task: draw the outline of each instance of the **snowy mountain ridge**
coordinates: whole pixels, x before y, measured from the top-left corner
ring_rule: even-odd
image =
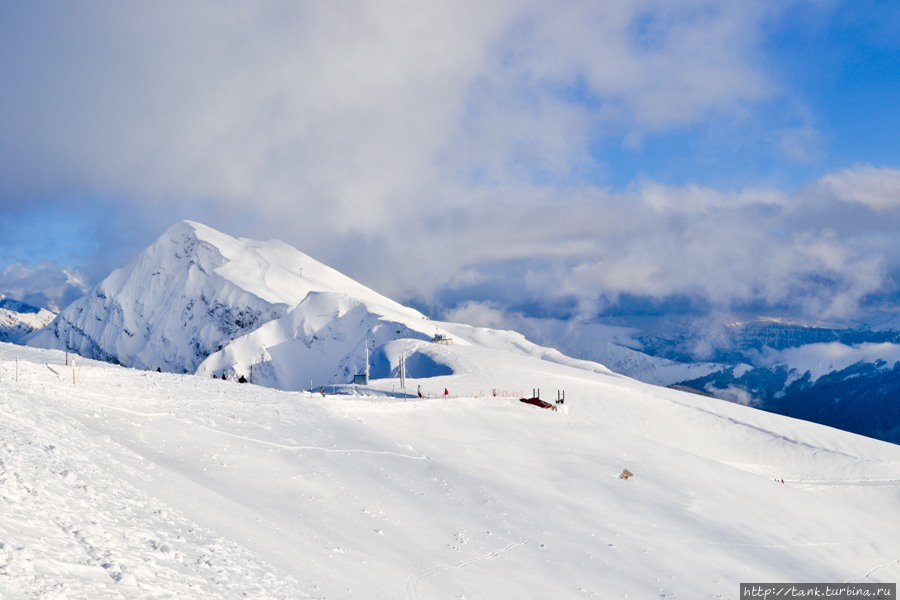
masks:
[[[71,350],[90,358],[151,370],[251,377],[260,384],[287,390],[347,383],[371,366],[373,377],[397,376],[402,357],[411,377],[450,375],[465,367],[465,347],[472,345],[567,364],[591,371],[608,372],[599,364],[571,359],[554,350],[535,345],[516,333],[427,320],[420,312],[397,303],[279,241],[263,242],[233,238],[197,222],[178,222],[128,265],[114,271],[86,296],[65,309],[47,328],[26,338],[28,346]],[[436,340],[454,345],[452,349],[432,343]]]
[[[56,317],[55,313],[5,296],[0,293],[0,341],[17,343],[27,335],[48,325]]]

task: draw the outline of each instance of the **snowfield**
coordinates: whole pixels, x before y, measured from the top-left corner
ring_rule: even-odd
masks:
[[[618,375],[476,346],[450,347],[461,358],[454,374],[407,382],[437,397],[446,386],[455,398],[399,398],[396,378],[377,379],[367,388],[342,387],[343,395],[288,392],[205,377],[140,371],[78,358],[74,373],[62,352],[0,344],[0,598],[382,598],[386,599],[623,598],[737,598],[740,582],[895,582],[900,580],[900,447],[728,403],[642,384]],[[549,401],[564,388],[569,412],[544,410],[492,393],[492,389],[530,392],[536,386]],[[624,467],[635,474],[629,481],[618,478]]]

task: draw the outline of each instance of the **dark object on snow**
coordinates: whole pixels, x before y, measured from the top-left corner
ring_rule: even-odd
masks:
[[[158,367],[156,370],[156,372],[161,373],[161,368]]]
[[[247,383],[247,380],[242,374],[238,380],[239,383]]]
[[[530,398],[520,398],[520,402],[530,404],[545,409],[556,410],[556,408],[551,404],[542,400],[537,397]]]
[[[634,476],[634,474],[627,469],[623,469],[622,473],[620,474],[619,478],[624,480],[628,480],[629,478]]]
[[[226,375],[223,371],[223,375],[222,373],[221,378],[223,381],[227,380]]]

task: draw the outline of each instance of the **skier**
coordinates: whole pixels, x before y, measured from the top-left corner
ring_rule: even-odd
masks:
[[[326,396],[325,391],[325,389],[323,385],[320,389],[320,393],[323,398]]]
[[[224,382],[225,381],[227,380],[225,372],[223,372],[221,376],[221,378]]]
[[[247,383],[247,380],[242,374],[238,380],[239,383]]]
[[[420,399],[423,398],[423,394],[421,389],[421,385],[418,385],[417,392],[418,396]]]
[[[444,393],[445,400],[449,395],[449,392],[447,388],[445,388]]]

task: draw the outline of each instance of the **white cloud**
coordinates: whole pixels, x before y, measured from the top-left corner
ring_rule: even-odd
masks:
[[[842,370],[860,362],[870,363],[882,360],[891,366],[900,360],[900,345],[889,343],[867,343],[852,345],[831,342],[804,345],[796,348],[787,348],[780,351],[766,348],[758,363],[762,366],[784,365],[796,370],[798,375],[809,373],[813,382],[824,375],[837,370]]]
[[[623,193],[605,189],[583,174],[598,168],[589,146],[616,135],[636,148],[652,135],[747,111],[747,107],[780,94],[758,57],[764,23],[791,3],[657,0],[553,3],[536,0],[438,3],[389,1],[322,3],[263,1],[228,7],[199,2],[60,4],[49,12],[14,3],[0,9],[0,72],[6,85],[0,99],[1,205],[79,192],[85,198],[108,198],[131,217],[127,230],[137,240],[186,216],[246,237],[281,238],[390,295],[430,300],[441,290],[483,286],[524,302],[570,301],[587,315],[628,295],[695,298],[723,310],[734,304],[778,304],[822,316],[848,315],[870,295],[885,290],[898,266],[895,215],[897,172],[863,167],[835,174],[794,195],[757,185],[735,190],[642,181]],[[803,129],[784,133],[782,151],[801,157],[815,135]],[[886,214],[881,220],[864,216],[864,206]]]
[[[642,345],[634,338],[637,332],[632,328],[584,322],[578,320],[530,317],[495,302],[483,302],[469,301],[447,312],[442,317],[452,322],[464,323],[477,327],[517,331],[536,343],[553,346],[572,356],[588,357],[591,361],[609,357],[609,347],[613,345],[636,349]]]
[[[331,231],[374,231],[395,211],[435,211],[426,195],[454,182],[457,168],[517,177],[531,167],[562,173],[583,162],[587,135],[603,122],[636,134],[702,120],[709,108],[721,109],[771,96],[773,86],[752,60],[757,26],[769,9],[699,0],[674,6],[667,2],[573,2],[566,6],[536,1],[419,3],[399,1],[324,3],[260,2],[224,10],[207,3],[59,5],[51,12],[6,7],[6,29],[28,30],[28,37],[5,35],[3,75],[13,93],[0,106],[4,135],[0,153],[26,168],[5,170],[3,188],[53,191],[77,185],[138,202],[214,200],[220,211],[237,211],[248,202],[299,221],[312,213]]]
[[[900,240],[880,233],[898,227],[897,219],[879,218],[877,230],[846,216],[847,205],[816,185],[792,195],[764,189],[724,191],[694,186],[678,187],[647,183],[620,195],[601,191],[559,192],[551,199],[532,205],[526,202],[504,221],[489,211],[473,209],[453,245],[458,248],[454,263],[472,268],[506,261],[522,269],[511,277],[521,300],[571,299],[586,316],[615,304],[624,294],[662,300],[686,296],[723,312],[735,306],[770,307],[815,320],[849,318],[872,296],[894,292],[893,274],[900,271]],[[506,232],[492,237],[493,230]]]
[[[512,312],[491,302],[481,302],[469,301],[445,313],[444,318],[452,322],[464,323],[476,327],[482,327],[496,329],[514,329],[513,322],[523,318],[521,313]]]
[[[89,289],[81,272],[50,263],[44,263],[36,265],[28,265],[21,263],[13,263],[0,271],[0,289],[5,296],[40,307],[44,307],[57,312],[83,295]]]
[[[864,165],[848,169],[825,176],[820,181],[821,186],[832,193],[839,199],[846,202],[860,204],[880,213],[896,210],[900,207],[900,169],[880,168]]]
[[[730,386],[724,389],[716,388],[712,385],[708,385],[706,391],[713,394],[717,397],[723,399],[746,406],[755,406],[761,402],[752,396],[749,392],[736,386]]]

